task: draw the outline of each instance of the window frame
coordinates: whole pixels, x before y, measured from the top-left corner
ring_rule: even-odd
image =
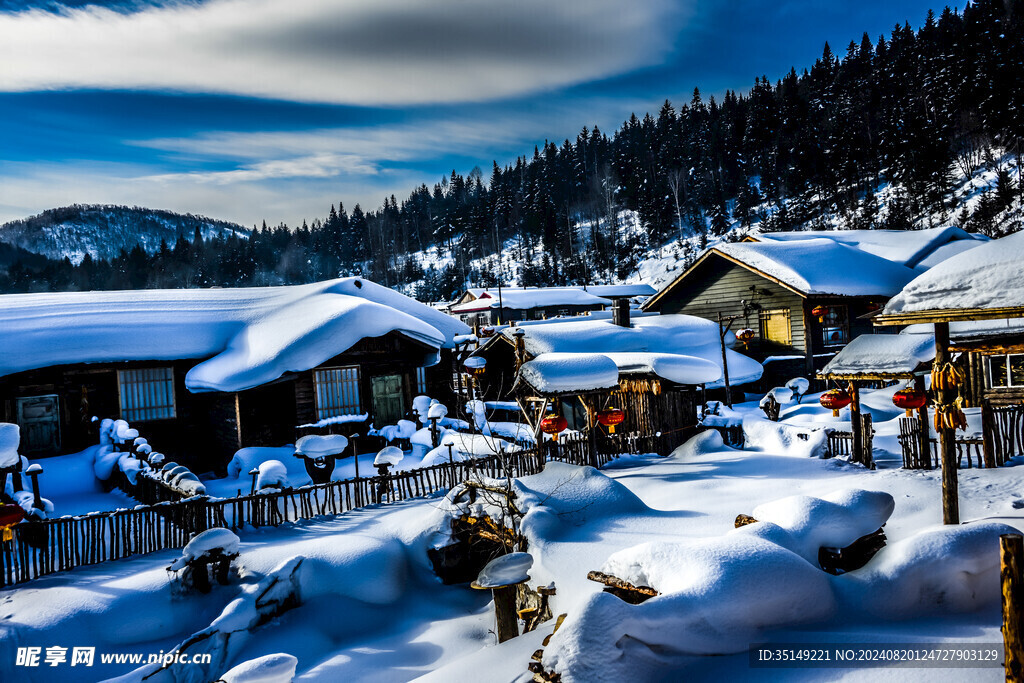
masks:
[[[1024,358],[1024,353],[1007,353],[1003,354],[990,354],[985,356],[985,365],[986,377],[989,390],[1007,390],[1024,388],[1024,382],[1015,384],[1012,379],[1012,374],[1011,359],[1015,357]],[[992,361],[995,359],[1004,359],[1005,363],[1005,384],[997,387],[993,381],[993,374]]]
[[[157,366],[153,367],[117,369],[118,400],[119,416],[128,423],[164,421],[178,419],[174,369],[170,366]],[[146,401],[157,397],[151,390],[146,388],[147,385],[166,384],[165,396],[169,397],[169,404],[153,404]],[[162,378],[126,379],[126,376],[144,373],[151,373],[156,371],[165,372],[167,376]],[[130,406],[126,405],[126,387],[134,387],[135,391],[128,394],[133,401],[145,401]],[[154,412],[159,413],[155,416],[148,416]]]
[[[312,372],[314,403],[314,409],[317,421],[347,415],[358,415],[363,414],[363,393],[361,384],[362,376],[360,365],[316,367]],[[342,387],[348,385],[355,389],[346,393],[345,389],[335,389],[323,395],[328,396],[340,397],[341,401],[332,403],[327,407],[322,406],[323,399],[320,387],[327,387],[333,384]],[[339,372],[343,373],[349,371],[354,372],[354,377],[347,377],[343,374],[340,382],[328,382],[318,379],[322,374]],[[352,400],[354,396],[354,405]]]

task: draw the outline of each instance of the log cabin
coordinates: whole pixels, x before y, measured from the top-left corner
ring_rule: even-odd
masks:
[[[721,244],[706,251],[686,270],[642,306],[643,310],[690,314],[711,320],[736,318],[735,326],[752,329],[751,355],[767,362],[764,384],[768,388],[797,375],[810,377],[853,338],[873,330],[865,315],[879,309],[910,280],[945,259],[984,244],[988,238],[970,234],[956,227],[914,231],[839,231],[770,233],[749,237],[745,242]]]
[[[11,295],[0,297],[0,323],[7,348],[0,360],[0,419],[21,426],[21,453],[31,458],[76,452],[97,442],[97,418],[124,418],[146,436],[155,449],[197,471],[222,469],[237,449],[249,446],[283,445],[294,441],[297,427],[353,420],[362,428],[391,424],[406,416],[414,396],[426,393],[444,400],[451,393],[452,355],[458,336],[470,332],[462,322],[363,278],[348,278],[300,286],[228,289],[155,290]]]
[[[723,351],[717,325],[696,317],[684,315],[652,315],[631,320],[627,302],[617,305],[610,320],[581,318],[507,327],[484,343],[473,355],[486,358],[486,370],[479,382],[479,390],[490,400],[517,400],[536,435],[540,421],[548,411],[565,417],[570,430],[585,431],[594,429],[596,413],[613,406],[626,413],[619,432],[638,439],[664,434],[660,442],[667,451],[692,434],[697,422],[697,410],[706,389],[724,386]],[[763,372],[759,363],[727,347],[725,351],[732,384],[738,385],[756,381]]]

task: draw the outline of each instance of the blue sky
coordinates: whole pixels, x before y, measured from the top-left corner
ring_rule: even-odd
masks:
[[[401,200],[419,183],[431,185],[454,168],[463,174],[479,164],[487,177],[492,159],[504,165],[549,139],[559,141],[595,124],[610,133],[632,113],[656,112],[665,99],[685,103],[696,85],[707,95],[748,89],[757,75],[776,79],[793,66],[810,66],[828,40],[839,55],[866,30],[873,39],[907,20],[917,28],[934,2],[859,0],[786,1],[606,0],[430,0],[206,0],[202,2],[51,2],[0,0],[0,222],[70,203],[117,203],[203,214],[251,225],[261,222],[296,224],[326,215],[332,203],[375,208],[392,192]]]

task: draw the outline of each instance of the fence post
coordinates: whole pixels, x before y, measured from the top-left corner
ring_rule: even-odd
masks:
[[[1007,682],[1020,683],[1024,680],[1024,634],[1021,617],[1024,606],[1024,578],[1021,573],[1024,568],[1024,536],[1017,534],[1000,535],[1002,604],[1005,678]]]
[[[875,469],[873,458],[873,438],[872,417],[870,413],[862,413],[860,420],[862,457],[861,462],[870,469]]]
[[[995,424],[991,403],[987,400],[982,402],[981,410],[983,442],[984,465],[987,469],[996,467],[996,461],[994,443],[993,439]]]

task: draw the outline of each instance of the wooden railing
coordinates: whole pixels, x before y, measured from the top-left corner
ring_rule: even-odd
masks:
[[[900,418],[900,434],[898,438],[901,447],[904,469],[932,469],[941,467],[941,459],[938,438],[928,437],[929,448],[927,453],[922,453],[920,426],[918,418]],[[987,430],[984,437],[957,437],[954,442],[958,468],[981,468],[1002,466],[1008,458],[1003,447],[1004,442],[990,454],[986,454],[986,436],[991,436],[991,432]]]
[[[845,432],[829,429],[827,432],[827,457],[848,456],[852,453],[853,436],[852,432]]]

